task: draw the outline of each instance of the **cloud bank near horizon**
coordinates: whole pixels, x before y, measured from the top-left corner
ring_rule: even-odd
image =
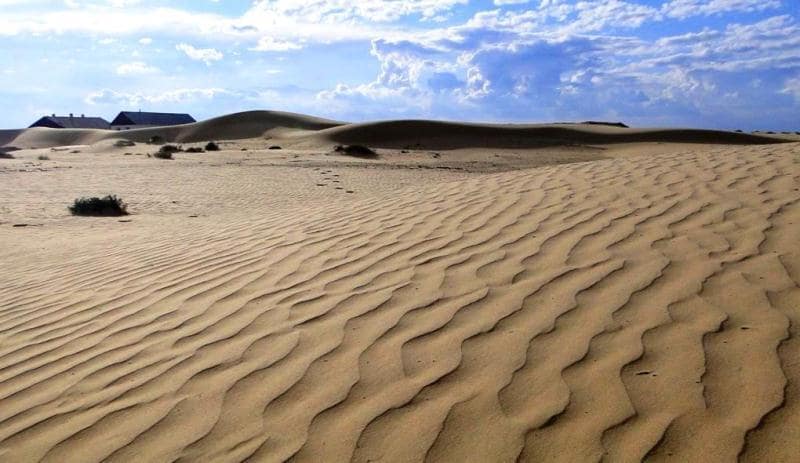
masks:
[[[790,0],[379,0],[356,2],[341,0],[176,1],[142,0],[67,0],[57,3],[39,0],[0,0],[0,49],[12,64],[0,71],[0,97],[13,109],[0,113],[0,127],[24,127],[45,113],[86,113],[110,117],[120,110],[181,110],[202,118],[247,109],[280,109],[346,120],[424,118],[484,121],[530,121],[621,119],[636,125],[789,130],[800,130],[800,5]]]

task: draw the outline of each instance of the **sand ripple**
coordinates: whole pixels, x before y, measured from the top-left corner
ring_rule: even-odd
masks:
[[[491,175],[382,195],[315,214],[274,214],[256,209],[249,216],[109,249],[90,249],[66,263],[19,262],[0,270],[0,461],[71,461],[516,461],[793,461],[800,452],[800,152],[797,145],[718,148],[702,152],[633,157]]]

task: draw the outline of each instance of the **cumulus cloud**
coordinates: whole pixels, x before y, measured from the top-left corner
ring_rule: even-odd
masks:
[[[245,65],[273,70],[276,61],[291,63],[282,79],[291,83],[291,72],[303,73],[318,66],[314,59],[335,60],[335,54],[347,49],[347,72],[327,74],[317,82],[302,78],[300,97],[282,101],[321,112],[342,111],[344,116],[385,117],[392,115],[510,119],[591,118],[617,111],[651,122],[657,113],[686,122],[742,117],[761,111],[770,99],[780,99],[796,117],[797,77],[800,70],[800,28],[797,16],[783,0],[496,0],[476,3],[465,0],[259,0],[251,2],[243,14],[227,16],[189,9],[148,7],[144,4],[112,4],[113,0],[93,0],[71,9],[48,8],[34,13],[21,6],[0,14],[0,34],[83,34],[89,37],[117,39],[116,49],[137,40],[147,46],[153,37],[160,43],[178,43],[174,50],[148,46],[147,52],[159,53],[159,64],[183,55],[209,65],[229,55],[241,65],[223,71],[212,68],[205,76],[169,75],[176,87],[197,79],[219,95],[241,97],[241,92],[261,92],[255,72],[244,72]],[[126,93],[118,90],[92,93],[90,100],[157,101],[206,98],[199,90],[153,94]],[[154,70],[140,60],[118,66],[115,74],[127,76],[123,83]],[[222,74],[235,90],[214,88]],[[253,100],[272,104],[276,98]],[[258,56],[254,52],[279,53]]]
[[[176,50],[181,51],[187,55],[191,60],[203,61],[206,65],[210,65],[212,62],[221,60],[224,56],[222,52],[212,48],[197,48],[189,44],[181,43],[176,46]]]

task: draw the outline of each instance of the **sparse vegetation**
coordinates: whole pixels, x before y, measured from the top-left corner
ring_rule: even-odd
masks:
[[[183,151],[181,147],[176,145],[171,145],[167,144],[169,145],[163,145],[159,150],[159,152],[170,153],[174,153]]]
[[[114,143],[114,147],[119,147],[117,148],[126,147],[130,147],[135,146],[135,142],[128,140],[118,140]]]
[[[164,138],[158,135],[156,135],[151,137],[148,141],[148,144],[154,144],[158,145],[166,143],[165,142]]]
[[[374,150],[362,145],[337,145],[334,149],[335,152],[346,155],[351,156],[365,158],[376,158],[377,154]]]
[[[51,159],[46,155],[40,155],[36,158],[41,161],[46,161]]]
[[[173,145],[163,145],[153,156],[160,159],[173,159],[173,153],[184,151],[179,146]]]
[[[215,142],[211,141],[206,144],[205,149],[207,151],[219,151],[220,149],[219,145]]]
[[[270,150],[282,150],[282,147],[277,145],[273,145],[268,148]]]
[[[128,215],[126,204],[121,199],[114,195],[109,195],[103,198],[96,197],[86,198],[80,198],[75,200],[72,206],[67,207],[73,215],[80,216],[108,216],[115,217]]]
[[[199,147],[191,147],[187,149],[184,151],[187,153],[204,153],[205,151],[203,148]]]

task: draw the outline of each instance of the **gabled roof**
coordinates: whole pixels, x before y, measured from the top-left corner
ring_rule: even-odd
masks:
[[[145,112],[122,112],[112,121],[111,125],[118,126],[144,125],[165,126],[185,124],[196,122],[194,118],[188,114],[163,113]]]
[[[99,117],[65,116],[44,116],[29,127],[43,127],[58,128],[81,129],[110,129],[110,123],[104,119]]]

